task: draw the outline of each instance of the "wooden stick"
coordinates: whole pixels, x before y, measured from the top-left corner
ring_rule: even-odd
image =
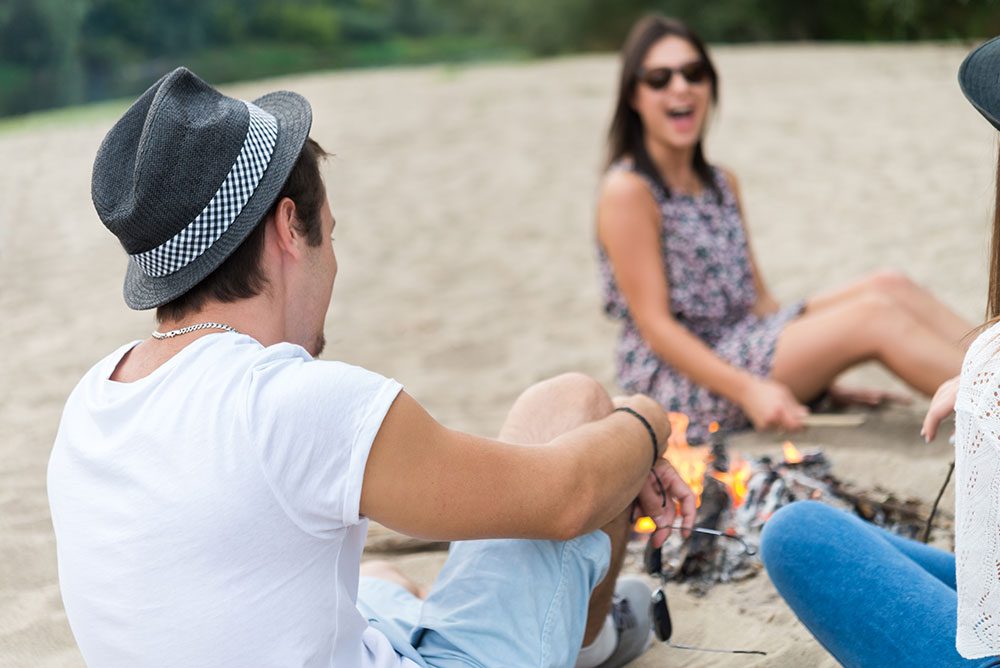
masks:
[[[855,427],[863,425],[866,420],[866,415],[859,413],[850,413],[848,414],[812,414],[805,416],[802,420],[802,424],[807,427]]]

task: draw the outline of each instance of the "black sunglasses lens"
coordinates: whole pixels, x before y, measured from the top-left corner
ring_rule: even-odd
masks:
[[[664,88],[669,85],[671,79],[673,74],[672,70],[668,68],[659,68],[643,73],[642,78],[643,82],[651,88],[655,90],[659,90]]]
[[[655,90],[663,89],[669,85],[675,70],[667,67],[663,67],[642,72],[640,78],[646,85]],[[676,70],[690,84],[697,84],[702,82],[708,77],[709,73],[706,63],[702,61],[689,63]]]
[[[653,593],[650,603],[650,615],[652,622],[655,635],[660,642],[668,642],[672,634],[672,623],[670,617],[665,594],[662,589],[658,589]]]
[[[680,69],[680,72],[687,82],[692,84],[701,83],[707,77],[708,73],[707,66],[702,62],[697,62],[686,65]]]
[[[644,562],[645,572],[650,575],[657,575],[661,573],[662,569],[662,556],[661,549],[653,547],[653,541],[651,537],[647,542],[644,552]]]

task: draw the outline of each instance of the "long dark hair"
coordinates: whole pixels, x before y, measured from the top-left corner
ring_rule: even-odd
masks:
[[[990,256],[989,279],[987,306],[987,325],[992,324],[1000,320],[1000,154],[998,154],[996,193],[993,216],[993,226]]]
[[[666,196],[670,198],[670,192],[645,147],[643,126],[640,117],[631,104],[638,81],[638,74],[648,50],[662,38],[671,35],[684,39],[692,45],[707,68],[713,104],[717,104],[719,95],[717,72],[708,54],[705,44],[695,32],[681,21],[658,15],[648,15],[638,21],[631,30],[622,49],[622,64],[615,110],[608,134],[608,166],[627,155],[631,155],[636,170],[649,178],[663,189]],[[704,156],[701,137],[695,145],[692,165],[695,173],[705,187],[721,198],[721,193],[710,166]]]

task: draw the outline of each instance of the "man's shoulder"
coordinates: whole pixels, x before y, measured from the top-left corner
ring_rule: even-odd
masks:
[[[263,408],[262,404],[274,407],[296,403],[315,407],[321,405],[349,406],[380,395],[384,392],[398,392],[399,383],[378,373],[344,361],[315,359],[301,346],[288,343],[278,343],[247,354],[240,362],[247,383],[250,404],[257,404],[256,409]]]
[[[327,376],[343,377],[380,376],[375,372],[350,363],[338,360],[328,360],[315,358],[300,345],[283,342],[267,346],[262,346],[253,352],[248,352],[243,362],[259,373],[275,370],[282,370],[316,377]]]

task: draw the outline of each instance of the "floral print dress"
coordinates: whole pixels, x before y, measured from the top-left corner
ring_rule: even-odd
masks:
[[[759,319],[751,310],[757,300],[748,245],[738,203],[721,169],[711,169],[722,198],[706,187],[696,196],[674,194],[668,198],[662,189],[645,176],[661,213],[660,244],[668,284],[671,315],[712,349],[721,359],[758,377],[767,377],[771,372],[776,344],[782,329],[805,309],[801,301]],[[689,415],[688,440],[702,443],[708,438],[708,425],[715,420],[725,432],[743,429],[752,425],[739,406],[695,383],[658,357],[641,337],[613,277],[611,265],[602,247],[598,251],[605,312],[623,323],[616,350],[617,381],[625,391],[648,394],[669,410]],[[610,168],[634,171],[630,163],[622,161]]]

